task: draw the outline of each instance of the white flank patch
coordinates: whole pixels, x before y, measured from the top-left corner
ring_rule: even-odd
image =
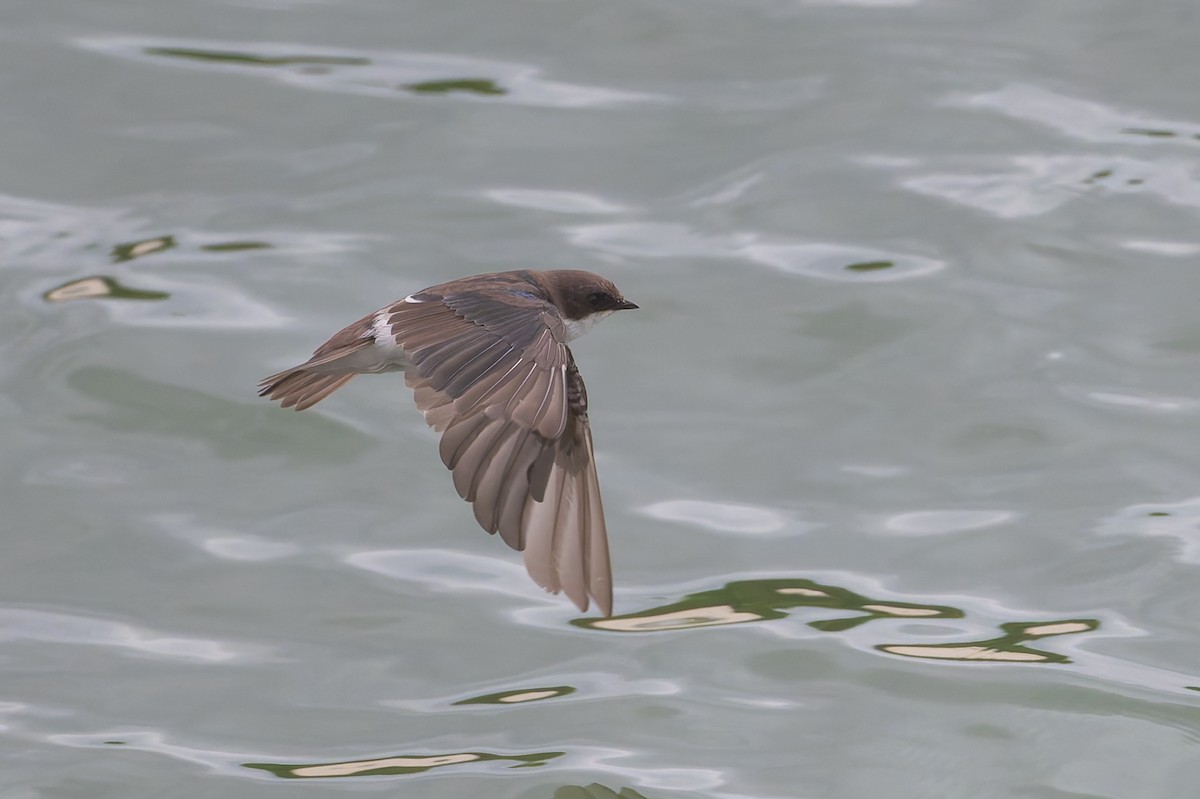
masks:
[[[385,310],[376,314],[372,326],[376,350],[382,363],[371,371],[385,371],[397,368],[406,369],[409,365],[405,357],[404,350],[398,345],[389,320],[391,314]]]
[[[410,294],[403,299],[403,302],[413,304],[417,304],[422,303],[427,301],[416,299],[414,295]]]
[[[395,339],[389,319],[390,319],[391,313],[385,310],[376,313],[372,325],[372,330],[377,346],[388,351],[395,347]]]

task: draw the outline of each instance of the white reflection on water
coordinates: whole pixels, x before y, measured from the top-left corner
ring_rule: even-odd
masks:
[[[751,260],[789,273],[835,280],[859,282],[887,282],[925,276],[941,271],[946,265],[944,261],[908,254],[901,254],[861,247],[837,244],[776,242],[767,240],[750,244],[740,249],[737,253]],[[856,272],[855,265],[876,264],[887,267]]]
[[[440,549],[414,549],[410,550],[379,550],[356,552],[344,557],[344,562],[352,566],[392,578],[416,582],[438,591],[484,591],[531,599],[541,596],[543,592],[530,589],[527,575],[517,553],[513,560],[475,555],[464,551]]]
[[[1132,251],[1140,252],[1169,257],[1189,257],[1200,254],[1200,243],[1179,241],[1163,241],[1139,239],[1131,239],[1120,242],[1120,246]]]
[[[943,510],[939,511],[922,511],[897,514],[887,518],[883,526],[890,532],[912,535],[927,535],[971,531],[999,525],[1017,518],[1018,514],[1012,511],[996,510]]]
[[[666,768],[658,767],[640,768],[620,765],[620,761],[641,756],[638,752],[612,748],[589,747],[577,749],[571,753],[572,766],[585,768],[623,777],[639,787],[667,790],[712,790],[726,783],[724,772],[716,769],[686,768]],[[713,796],[727,796],[719,793]]]
[[[752,505],[694,500],[666,500],[642,507],[642,512],[657,519],[694,525],[724,532],[759,534],[775,532],[787,526],[787,518],[782,512]]]
[[[740,199],[765,178],[766,172],[757,166],[739,169],[731,175],[724,175],[709,183],[702,186],[690,193],[692,197],[688,204],[693,207],[716,206],[732,203]]]
[[[220,641],[209,639],[164,636],[129,623],[49,612],[14,608],[0,608],[0,641],[33,641],[81,645],[103,646],[134,651],[141,654],[218,663],[245,659],[249,652]]]
[[[570,214],[611,214],[631,210],[627,207],[595,196],[580,192],[510,188],[495,188],[482,191],[483,196],[495,202],[508,206]]]
[[[129,224],[122,209],[93,208],[46,202],[32,198],[0,194],[0,255],[7,264],[17,263],[61,269],[63,262],[78,259],[88,246],[97,242],[112,242],[111,234],[128,229]]]
[[[519,689],[523,686],[549,684],[570,686],[575,689],[574,693],[554,696],[554,703],[573,702],[588,702],[601,699],[660,696],[675,696],[684,692],[684,686],[679,680],[630,678],[617,673],[600,671],[578,672],[560,672],[549,669],[526,672],[508,682],[473,686],[470,695],[461,693],[417,699],[410,698],[381,700],[380,705],[405,711],[423,713],[477,713],[487,705],[463,703],[462,701],[483,694],[498,694]]]
[[[1169,413],[1194,411],[1200,404],[1197,400],[1186,397],[1159,396],[1111,391],[1089,391],[1081,389],[1064,388],[1064,392],[1077,398],[1083,399],[1091,404],[1157,413]]]
[[[1171,203],[1193,208],[1200,207],[1200,184],[1194,179],[1194,162],[1182,159],[1146,160],[1119,156],[1075,155],[1019,155],[996,158],[997,171],[942,171],[902,178],[900,185],[910,190],[982,210],[1001,218],[1019,218],[1044,214],[1072,201],[1103,194],[1152,194]],[[979,164],[984,159],[975,158],[972,163]]]
[[[1200,124],[1163,119],[1127,111],[1119,111],[1103,104],[1055,92],[1030,84],[1011,84],[999,90],[975,94],[952,94],[944,103],[951,107],[992,110],[1010,117],[1047,126],[1075,139],[1096,143],[1143,144],[1169,142],[1177,139],[1188,146],[1196,146],[1195,137],[1200,136]]]
[[[1004,219],[1043,215],[1075,200],[1113,194],[1149,194],[1176,205],[1200,208],[1200,181],[1196,180],[1192,158],[1140,158],[1096,153],[1062,155],[1025,152],[1008,156],[994,155],[995,170],[981,172],[978,167],[989,159],[975,154],[969,168],[931,171],[903,176],[899,184],[910,190],[985,211]],[[951,107],[988,110],[1046,127],[1079,141],[1094,143],[1142,146],[1172,144],[1189,148],[1200,146],[1200,125],[1117,110],[1096,102],[1079,99],[1026,84],[1014,84],[993,92],[951,95],[943,104]],[[888,163],[877,157],[874,166],[909,171],[921,168],[913,163]]]
[[[1176,502],[1137,504],[1123,508],[1099,523],[1096,531],[1102,535],[1132,535],[1171,538],[1177,542],[1176,559],[1187,563],[1200,563],[1200,496]]]
[[[290,556],[300,551],[300,546],[289,542],[274,540],[260,536],[242,533],[235,533],[227,529],[207,527],[189,515],[170,513],[151,516],[151,522],[167,531],[173,536],[189,542],[218,558],[236,561],[266,561]]]
[[[701,233],[683,224],[648,222],[625,222],[566,227],[564,231],[569,241],[579,247],[622,256],[653,258],[703,258],[740,259],[771,267],[787,273],[845,282],[885,282],[925,276],[946,268],[945,262],[925,257],[844,244],[795,241],[753,232],[714,234]]]

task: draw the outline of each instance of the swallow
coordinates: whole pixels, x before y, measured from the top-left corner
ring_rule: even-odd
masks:
[[[401,370],[427,423],[440,434],[439,451],[460,496],[472,504],[477,523],[522,553],[528,574],[549,593],[563,592],[584,612],[591,598],[606,617],[612,613],[612,579],[607,534],[589,424],[587,392],[568,343],[616,311],[637,308],[606,278],[581,270],[520,270],[465,277],[415,292],[348,325],[315,350],[309,361],[261,380],[258,394],[300,411],[315,405],[358,375]]]

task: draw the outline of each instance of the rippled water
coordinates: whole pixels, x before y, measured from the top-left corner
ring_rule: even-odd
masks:
[[[938,4],[913,0],[419,3],[324,0],[25,2],[0,8],[0,301],[0,516],[6,547],[0,563],[0,794],[6,797],[277,796],[314,784],[322,794],[569,799],[852,797],[1181,797],[1200,785],[1200,391],[1200,226],[1200,102],[1190,84],[1200,10],[1192,1]],[[338,327],[417,288],[466,274],[521,267],[593,269],[613,279],[642,310],[607,322],[574,347],[588,386],[618,586],[613,618],[583,617],[530,583],[517,555],[477,530],[399,376],[366,377],[306,414],[287,413],[254,396],[258,378],[299,361]]]

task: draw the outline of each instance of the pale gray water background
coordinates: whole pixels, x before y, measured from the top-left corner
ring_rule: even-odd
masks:
[[[538,797],[1183,797],[1200,786],[1200,92],[1200,7],[1193,0],[984,2],[698,0],[433,2],[9,0],[0,14],[0,797],[281,797],[285,796]],[[589,391],[617,577],[616,618],[598,627],[528,581],[516,554],[477,530],[399,376],[362,378],[310,413],[284,412],[253,395],[259,377],[298,362],[342,324],[415,289],[465,274],[521,267],[594,269],[612,278],[643,309],[611,319],[574,347]]]

